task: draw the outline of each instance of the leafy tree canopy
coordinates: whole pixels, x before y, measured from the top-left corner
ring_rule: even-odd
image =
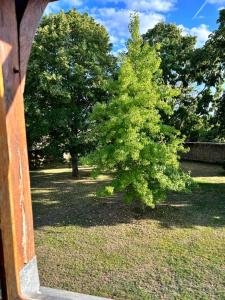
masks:
[[[195,62],[196,64],[195,75],[200,83],[203,82],[208,85],[216,87],[223,83],[224,83],[225,61],[225,50],[224,52],[225,46],[225,8],[220,11],[219,19],[217,21],[218,25],[218,29],[216,30],[210,35],[208,40],[204,46],[200,49],[196,49],[195,58],[196,56]]]
[[[190,62],[190,58],[192,55],[196,42],[196,37],[190,36],[184,36],[182,33],[182,29],[173,24],[162,23],[158,23],[155,27],[151,29],[143,36],[144,40],[148,42],[152,46],[160,44],[160,48],[161,68],[163,72],[163,79],[166,84],[170,84],[174,86],[179,83],[184,87],[188,87],[190,82],[190,71],[191,67]]]
[[[85,151],[81,137],[81,133],[86,130],[86,120],[88,115],[96,101],[107,101],[111,92],[108,87],[108,82],[114,73],[115,67],[115,60],[111,54],[111,45],[109,41],[109,36],[104,27],[98,24],[90,17],[86,14],[81,14],[73,9],[66,13],[62,12],[58,14],[44,17],[38,31],[34,42],[28,70],[28,75],[25,95],[26,103],[26,111],[28,138],[29,149],[34,151],[44,147],[44,153],[55,157],[53,158],[62,157],[63,152],[70,152],[74,163],[74,175],[77,176],[77,156],[81,153]]]
[[[204,47],[195,50],[195,54],[193,57],[193,65],[195,65],[195,69],[193,71],[193,75],[198,83],[205,85],[205,90],[209,90],[213,91],[213,97],[209,103],[211,108],[210,115],[210,123],[211,129],[205,137],[203,136],[206,140],[220,140],[224,141],[225,137],[224,133],[224,121],[225,117],[224,104],[225,73],[225,9],[221,9],[220,12],[219,18],[217,22],[219,26],[210,36]],[[203,103],[199,102],[199,106],[203,106],[203,104],[207,102],[204,101]]]
[[[162,73],[160,69],[160,61],[156,47],[150,47],[147,43],[143,45],[143,40],[139,34],[139,17],[135,15],[131,17],[130,29],[131,37],[128,42],[128,53],[123,57],[119,73],[119,77],[115,85],[118,94],[108,103],[97,103],[90,117],[92,126],[89,134],[97,141],[96,150],[86,157],[86,161],[94,166],[95,177],[103,171],[112,172],[113,178],[111,185],[105,187],[102,193],[110,195],[117,192],[125,192],[124,200],[129,203],[137,199],[144,206],[154,207],[156,203],[163,200],[168,190],[179,191],[185,189],[190,182],[189,175],[182,172],[179,165],[177,152],[183,150],[182,141],[179,132],[172,127],[163,123],[160,112],[164,111],[164,115],[172,115],[172,109],[170,104],[173,97],[178,95],[179,91],[163,83]]]
[[[201,89],[198,89],[196,78],[192,76],[194,67],[192,63],[192,59],[195,52],[196,37],[185,35],[182,34],[182,29],[173,24],[159,23],[154,28],[149,30],[143,37],[151,46],[159,44],[160,48],[161,67],[163,72],[163,76],[164,82],[180,89],[181,93],[177,97],[173,98],[172,106],[175,113],[171,116],[162,115],[165,121],[181,131],[189,139],[195,139],[199,131],[204,124],[208,114],[208,102],[204,110],[202,105],[205,105],[205,99],[207,96],[209,102],[211,94]]]

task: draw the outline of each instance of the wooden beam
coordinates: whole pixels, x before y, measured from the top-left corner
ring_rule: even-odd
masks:
[[[18,55],[17,34],[15,30],[17,26],[15,8],[11,0],[1,0],[0,29],[0,103],[0,128],[1,144],[0,163],[1,167],[0,172],[0,188],[1,194],[0,205],[1,203],[0,211],[1,227],[3,247],[3,251],[5,271],[8,299],[16,299],[16,298],[20,292],[19,285],[19,261],[17,256],[18,254],[18,241],[21,237],[21,233],[17,237],[17,232],[21,231],[19,225],[16,231],[16,226],[18,222],[15,217],[15,208],[14,204],[20,199],[19,186],[15,181],[17,176],[14,172],[18,171],[18,167],[15,163],[12,151],[17,151],[17,145],[13,143],[13,130],[15,117],[15,108],[13,109],[12,104],[14,101],[18,84],[18,74],[16,77],[13,71],[13,68],[18,67]],[[10,150],[10,145],[12,149]],[[10,157],[12,157],[11,162]]]
[[[0,137],[0,215],[4,260],[5,274],[7,289],[8,299],[24,299],[21,290],[20,274],[26,264],[27,264],[35,257],[33,230],[33,224],[28,161],[25,126],[23,94],[27,64],[34,35],[40,18],[48,2],[47,0],[29,0],[18,24],[18,15],[16,9],[15,0],[0,0]]]
[[[19,38],[20,46],[20,70],[22,86],[22,91],[24,91],[25,82],[26,78],[26,74],[29,57],[31,49],[34,36],[36,32],[37,26],[42,15],[49,1],[47,0],[30,0],[27,5],[22,21],[21,19],[20,30],[20,34]]]
[[[7,183],[5,179],[7,178],[7,170],[6,168],[5,173],[2,168],[5,166],[8,168],[8,157],[4,156],[2,156],[2,153],[8,150],[6,140],[2,138],[5,136],[6,132],[5,122],[3,122],[4,111],[3,100],[4,92],[3,79],[2,68],[0,64],[0,137],[1,135],[0,142],[0,163],[1,167],[0,172],[1,173],[0,180],[1,195],[0,198],[0,217],[1,215],[2,206],[1,204],[3,200],[4,197],[8,196],[8,190]],[[8,299],[7,295],[6,278],[4,259],[3,243],[3,239],[1,227],[1,216],[0,218],[0,271],[0,280],[2,292],[2,295],[3,299]]]

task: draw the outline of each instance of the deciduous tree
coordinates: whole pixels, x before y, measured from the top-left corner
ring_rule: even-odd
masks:
[[[144,206],[154,207],[157,203],[165,198],[166,192],[170,190],[177,191],[185,189],[191,181],[188,175],[182,172],[178,159],[178,152],[183,150],[182,139],[176,129],[163,123],[160,112],[168,115],[172,114],[171,102],[173,97],[178,95],[179,91],[163,83],[162,73],[160,69],[160,59],[156,47],[150,47],[147,43],[143,45],[143,40],[139,34],[139,17],[135,15],[131,18],[130,29],[131,37],[128,42],[128,53],[122,59],[118,81],[114,84],[118,94],[108,103],[97,103],[90,117],[92,124],[90,134],[97,141],[96,150],[86,157],[86,161],[94,166],[94,175],[96,176],[104,171],[112,172],[113,180],[109,186],[105,186],[101,193],[110,195],[117,192],[125,192],[124,200],[129,203],[137,199]]]
[[[37,152],[40,148],[46,154],[55,158],[62,157],[63,152],[68,152],[71,154],[73,166],[73,176],[78,177],[78,168],[77,164],[79,155],[87,150],[84,147],[81,137],[82,132],[86,130],[87,124],[87,116],[90,111],[97,100],[103,102],[108,100],[110,93],[108,86],[108,81],[112,78],[115,68],[115,60],[111,53],[111,45],[109,40],[109,36],[105,28],[94,21],[95,20],[86,14],[81,14],[74,10],[72,10],[66,13],[62,12],[58,14],[44,17],[36,36],[34,43],[28,70],[28,75],[25,95],[26,101],[26,109],[28,140],[29,148],[31,153]]]
[[[221,9],[220,12],[219,18],[217,22],[219,27],[210,35],[208,40],[203,48],[195,50],[195,54],[193,57],[193,64],[195,65],[195,69],[193,71],[193,75],[199,83],[205,86],[205,90],[211,91],[211,98],[204,98],[208,101],[199,102],[200,107],[204,108],[204,105],[210,105],[210,122],[211,130],[209,130],[207,135],[208,139],[215,140],[223,140],[223,142],[225,138],[224,131],[224,121],[225,117],[224,104],[225,70],[225,9]]]
[[[162,74],[165,83],[169,84],[175,88],[178,87],[181,91],[179,95],[173,98],[173,102],[171,103],[174,113],[172,116],[162,115],[165,121],[178,129],[190,139],[195,135],[195,131],[199,129],[199,122],[201,123],[200,115],[197,113],[198,107],[198,101],[199,96],[196,89],[195,78],[191,75],[192,71],[192,67],[191,60],[195,50],[196,37],[184,35],[182,29],[174,24],[158,23],[155,27],[147,31],[147,32],[143,37],[145,41],[149,43],[150,46],[160,45],[159,54],[160,52]]]
[[[160,23],[150,30],[144,35],[144,39],[151,45],[160,44],[160,49],[161,67],[163,71],[163,78],[165,83],[168,83],[174,87],[178,87],[182,91],[178,96],[174,98],[173,106],[174,114],[169,117],[162,115],[166,122],[177,128],[185,135],[188,140],[193,141],[212,139],[212,117],[215,111],[215,106],[219,95],[213,91],[218,88],[218,84],[221,80],[222,75],[221,70],[223,69],[220,58],[224,53],[220,50],[222,45],[217,46],[215,42],[212,43],[212,38],[217,40],[220,45],[221,43],[221,34],[216,33],[212,34],[205,46],[196,49],[196,37],[185,35],[181,28],[173,24]]]

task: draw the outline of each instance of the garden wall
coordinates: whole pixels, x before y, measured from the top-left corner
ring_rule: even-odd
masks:
[[[196,142],[187,142],[189,143],[185,143],[185,147],[187,147],[191,150],[189,152],[182,155],[182,159],[184,160],[195,161],[203,162],[216,163],[222,163],[225,159],[225,143],[216,143]]]

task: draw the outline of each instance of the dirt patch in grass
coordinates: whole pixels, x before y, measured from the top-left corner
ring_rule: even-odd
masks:
[[[110,180],[109,176],[103,175],[96,180],[90,179],[90,169],[82,167],[80,179],[76,181],[71,178],[70,169],[62,168],[48,169],[32,172],[32,190],[36,237],[36,244],[42,285],[66,289],[78,292],[120,299],[225,299],[225,185],[225,173],[220,166],[195,163],[184,163],[184,169],[192,171],[192,175],[198,183],[198,187],[190,194],[177,193],[168,195],[168,201],[158,206],[155,210],[149,211],[142,215],[122,203],[120,195],[115,197],[99,198],[95,196],[96,188]]]

